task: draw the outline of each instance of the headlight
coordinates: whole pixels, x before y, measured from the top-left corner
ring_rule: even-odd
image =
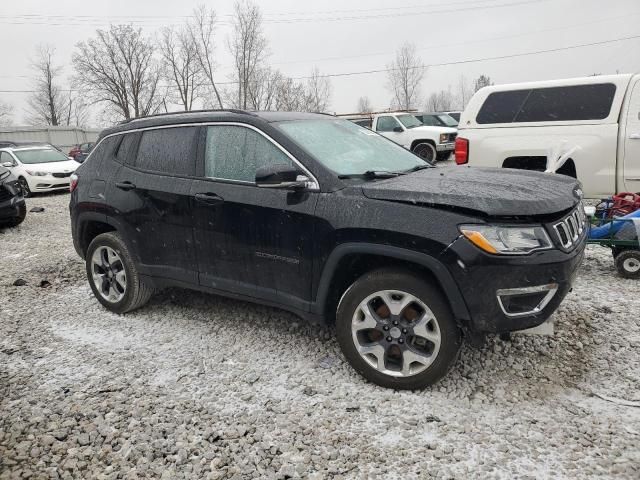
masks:
[[[46,176],[49,174],[46,172],[32,171],[26,170],[26,173],[32,176]]]
[[[510,226],[488,225],[463,225],[459,227],[463,235],[479,248],[486,252],[494,254],[505,254],[510,255],[527,254],[535,250],[547,249],[552,248],[552,244],[544,228],[540,226]]]
[[[449,138],[449,134],[445,134],[447,133],[443,134],[440,134],[440,143],[447,143]]]

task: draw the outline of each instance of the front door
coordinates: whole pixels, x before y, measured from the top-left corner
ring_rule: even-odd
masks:
[[[625,136],[623,174],[624,190],[627,192],[640,192],[640,79],[637,79],[632,91],[627,116]]]
[[[191,209],[191,189],[195,173],[198,127],[149,129],[139,134],[127,134],[121,143],[117,155],[124,164],[116,174],[114,183],[109,192],[110,201],[118,211],[117,217],[137,257],[141,272],[145,274],[197,284],[197,267],[193,237],[193,219]]]
[[[196,245],[201,285],[212,288],[261,298],[274,303],[284,303],[305,310],[311,294],[312,260],[312,244],[314,229],[314,213],[318,194],[257,187],[254,182],[257,168],[270,164],[290,164],[294,161],[269,138],[253,128],[239,125],[217,125],[208,127],[203,148],[202,180],[195,180],[192,192]]]
[[[390,116],[381,116],[377,119],[376,126],[376,132],[388,138],[398,144],[404,146],[406,145],[407,136],[404,128],[398,120],[394,116],[388,115]]]

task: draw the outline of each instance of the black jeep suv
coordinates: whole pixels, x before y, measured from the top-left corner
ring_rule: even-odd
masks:
[[[17,178],[13,175],[9,169],[0,164],[0,228],[5,227],[13,227],[18,225],[23,222],[26,216],[26,206],[22,191]],[[2,159],[2,155],[0,155],[0,160]]]
[[[414,389],[429,385],[445,374],[456,358],[463,336],[476,339],[489,332],[506,332],[538,326],[550,316],[570,289],[572,278],[582,259],[586,229],[578,181],[564,176],[509,170],[460,167],[434,168],[410,152],[369,130],[327,115],[292,113],[252,113],[231,110],[163,115],[133,120],[102,132],[97,146],[72,178],[70,211],[75,248],[86,261],[87,278],[97,299],[109,310],[122,313],[141,307],[157,288],[176,285],[280,307],[310,320],[335,322],[339,344],[351,365],[366,378],[382,386]]]

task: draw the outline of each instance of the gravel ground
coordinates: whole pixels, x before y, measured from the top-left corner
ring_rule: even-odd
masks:
[[[143,309],[123,317],[106,312],[92,296],[71,242],[66,193],[28,200],[28,205],[45,207],[44,213],[29,213],[23,226],[0,233],[0,478],[413,478],[640,478],[640,339],[638,282],[618,277],[608,250],[590,246],[575,287],[555,316],[555,337],[514,336],[510,343],[491,338],[482,349],[465,346],[455,369],[435,387],[419,392],[394,392],[368,384],[344,362],[331,330],[308,325],[286,312],[197,293],[169,289],[158,295]],[[27,286],[12,286],[18,277],[26,280]]]

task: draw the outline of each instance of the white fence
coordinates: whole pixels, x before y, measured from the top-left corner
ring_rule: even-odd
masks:
[[[100,129],[84,129],[76,127],[67,127],[63,126],[53,127],[9,127],[0,127],[0,140],[9,140],[19,142],[44,142],[49,143],[58,147],[65,152],[71,149],[74,145],[97,140]]]

